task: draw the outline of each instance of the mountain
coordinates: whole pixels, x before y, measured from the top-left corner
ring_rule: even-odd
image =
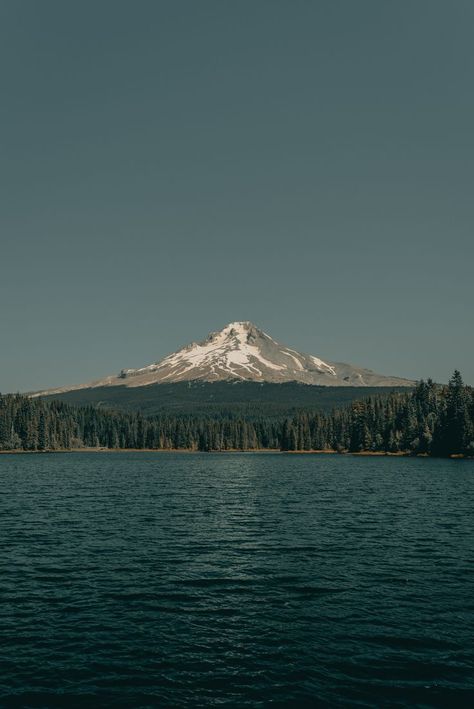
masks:
[[[270,336],[248,321],[231,322],[220,331],[209,334],[205,340],[197,343],[193,342],[153,364],[137,369],[123,369],[119,374],[85,384],[68,386],[35,393],[34,396],[62,394],[79,390],[114,387],[148,387],[152,385],[185,382],[262,382],[278,384],[292,382],[329,387],[404,387],[414,385],[413,381],[397,377],[380,375],[370,370],[346,364],[326,361],[309,354],[304,354],[278,343]]]

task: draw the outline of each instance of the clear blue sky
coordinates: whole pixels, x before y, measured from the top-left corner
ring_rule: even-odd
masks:
[[[1,0],[0,5],[0,201],[0,391],[26,390],[83,381],[148,363],[232,320],[252,320],[289,346],[329,359],[371,367],[381,373],[446,380],[457,366],[474,385],[473,270],[474,65],[472,0],[357,0],[175,0],[127,2],[120,0]]]

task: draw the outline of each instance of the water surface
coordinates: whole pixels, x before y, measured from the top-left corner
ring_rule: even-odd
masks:
[[[299,455],[112,453],[0,456],[0,705],[6,707],[263,707],[471,707],[474,703],[474,461]]]

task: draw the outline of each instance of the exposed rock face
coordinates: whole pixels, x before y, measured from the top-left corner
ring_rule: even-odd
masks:
[[[396,377],[379,375],[370,370],[356,367],[346,364],[324,361],[316,356],[300,353],[277,342],[249,321],[230,323],[220,331],[212,333],[202,342],[189,344],[176,352],[155,363],[139,369],[123,369],[118,375],[81,385],[76,385],[49,390],[40,394],[61,393],[78,389],[108,386],[142,387],[150,384],[197,380],[208,381],[245,380],[279,383],[293,381],[316,385],[331,386],[412,386],[413,381]]]

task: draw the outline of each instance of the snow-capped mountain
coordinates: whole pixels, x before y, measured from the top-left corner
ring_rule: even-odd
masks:
[[[370,370],[356,367],[346,364],[324,361],[318,357],[301,353],[276,342],[273,338],[248,321],[231,322],[221,330],[210,334],[206,339],[198,343],[193,342],[174,353],[155,363],[138,369],[124,369],[117,375],[81,385],[75,385],[41,392],[35,395],[62,393],[79,389],[109,386],[141,387],[153,384],[198,380],[211,382],[238,380],[279,383],[295,381],[307,384],[329,386],[411,386],[413,381],[396,377],[379,375]]]

